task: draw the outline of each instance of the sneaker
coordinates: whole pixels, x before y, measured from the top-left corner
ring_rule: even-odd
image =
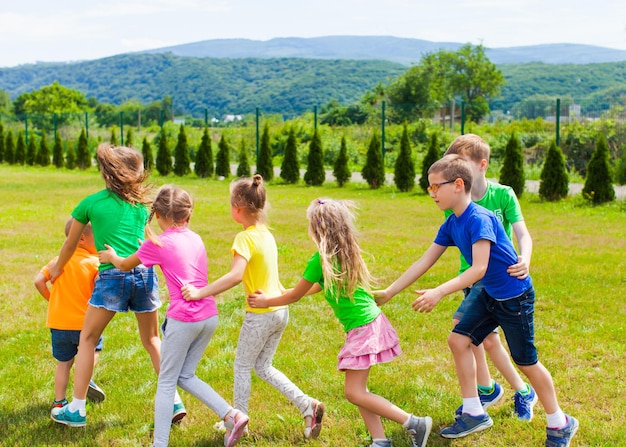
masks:
[[[81,416],[79,411],[71,412],[69,410],[69,406],[64,406],[55,414],[51,414],[52,420],[60,424],[66,425],[72,427],[84,427],[86,424],[86,416]]]
[[[226,432],[227,430],[224,421],[217,421],[213,426],[214,429],[220,432]],[[249,435],[249,425],[246,425],[243,434],[245,436]]]
[[[466,413],[463,413],[455,417],[455,421],[452,425],[441,430],[440,435],[445,438],[453,439],[463,437],[475,432],[485,430],[493,425],[493,421],[490,416],[486,413],[480,416],[473,416]]]
[[[224,437],[224,447],[234,447],[242,436],[249,421],[248,416],[238,410],[233,409],[224,421],[224,425],[227,431]],[[239,419],[235,419],[237,414],[240,415]]]
[[[519,391],[515,393],[513,397],[514,403],[514,408],[515,413],[520,420],[527,421],[531,421],[533,417],[533,406],[537,403],[538,399],[534,389],[530,386],[530,392],[526,395],[522,395]]]
[[[579,422],[573,417],[566,414],[567,423],[565,427],[558,429],[548,427],[546,430],[547,434],[545,446],[548,447],[568,447],[571,441],[579,427]]]
[[[369,447],[393,447],[391,439],[388,439],[384,440],[378,440],[369,445],[371,446]]]
[[[486,410],[491,406],[495,404],[501,400],[503,396],[504,392],[501,386],[498,382],[494,381],[494,385],[492,393],[483,393],[479,391],[478,395],[482,405],[483,409]],[[462,405],[457,408],[455,412],[456,415],[462,415]]]
[[[314,439],[318,437],[321,431],[323,418],[325,409],[324,404],[316,400],[312,400],[304,414],[305,422],[307,425],[304,430],[305,439]],[[306,418],[310,417],[311,419],[310,423],[307,424]]]
[[[59,401],[53,401],[51,408],[51,417],[57,414],[64,407],[68,405],[68,401],[65,399],[63,399]]]
[[[432,428],[432,421],[431,417],[417,417],[411,414],[409,423],[407,429],[407,431],[411,437],[412,447],[423,447],[425,446],[431,430]]]
[[[94,403],[99,403],[105,400],[106,396],[103,390],[92,380],[90,380],[88,389],[87,394],[87,398]]]
[[[180,403],[174,403],[173,409],[172,422],[173,423],[177,423],[181,421],[187,414],[186,410],[183,403],[179,402]]]

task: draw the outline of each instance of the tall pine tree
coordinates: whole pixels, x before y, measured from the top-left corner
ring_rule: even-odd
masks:
[[[200,145],[196,154],[196,157],[194,169],[197,176],[203,178],[209,177],[213,176],[214,171],[214,167],[212,151],[212,146],[208,127],[205,126]]]
[[[15,152],[14,160],[16,164],[24,165],[26,157],[26,146],[23,131],[19,130],[18,134]]]
[[[124,142],[124,145],[128,147],[134,147],[134,135],[132,127],[129,126],[127,131],[126,138]]]
[[[79,169],[84,170],[92,166],[91,155],[89,150],[87,138],[85,128],[82,128],[78,139],[77,148],[75,155],[76,160],[75,161],[76,165]]]
[[[37,153],[37,164],[44,166],[48,166],[50,163],[50,152],[47,144],[45,131],[42,131],[41,136],[39,147],[39,151]]]
[[[371,138],[366,156],[366,161],[361,173],[363,177],[372,189],[376,189],[384,185],[385,179],[385,175],[382,152],[382,143],[375,131]]]
[[[174,173],[178,176],[185,176],[191,172],[190,163],[191,163],[188,145],[187,144],[187,138],[185,132],[184,124],[181,124],[179,130],[177,144],[175,148],[175,152]]]
[[[396,185],[400,191],[405,192],[412,190],[415,185],[415,169],[408,133],[407,124],[405,123],[400,143],[400,152],[395,164],[394,179]]]
[[[274,174],[273,170],[272,151],[270,142],[269,125],[266,123],[262,134],[256,168],[256,173],[260,174],[266,182],[271,180]]]
[[[59,133],[57,132],[54,143],[53,148],[53,163],[55,167],[60,168],[64,167],[64,158],[62,142]]]
[[[6,134],[5,138],[4,157],[4,161],[10,164],[14,164],[15,141],[14,140],[13,133],[11,129],[9,129]]]
[[[288,136],[284,152],[284,156],[281,168],[281,177],[287,184],[296,184],[300,178],[300,174],[297,150],[297,142],[295,132],[293,127],[291,127]]]
[[[321,186],[325,180],[325,171],[323,161],[323,149],[321,139],[317,130],[315,128],[309,147],[307,170],[304,175],[304,180],[307,185],[316,186]]]
[[[239,154],[239,161],[236,172],[236,176],[239,178],[246,177],[246,178],[251,176],[251,168],[248,159],[248,151],[244,140],[242,137],[241,144]]]
[[[596,147],[587,166],[587,172],[584,185],[582,192],[583,196],[595,204],[599,204],[615,200],[615,191],[613,185],[611,168],[609,160],[609,151],[606,136],[601,132],[596,141]]]
[[[566,197],[569,191],[569,178],[566,167],[564,156],[560,148],[556,145],[556,141],[553,140],[549,147],[540,176],[539,196],[544,199],[550,201],[557,201]]]
[[[419,179],[419,185],[422,190],[426,192],[429,185],[428,176],[428,171],[430,168],[430,166],[440,158],[440,152],[438,142],[438,136],[436,132],[433,132],[430,137],[429,145],[426,153],[422,162],[421,171],[421,175]]]
[[[218,144],[218,151],[216,157],[216,175],[220,177],[227,178],[231,175],[230,162],[230,147],[225,134],[222,134],[221,138]]]
[[[347,145],[345,135],[341,138],[340,150],[338,156],[334,164],[333,174],[337,182],[339,187],[343,187],[351,178],[351,172],[348,163]]]
[[[34,135],[31,134],[28,140],[26,155],[26,159],[25,160],[26,164],[32,166],[37,162],[37,150]]]
[[[142,152],[144,168],[145,171],[151,171],[154,167],[154,157],[151,144],[149,142],[147,137],[144,137],[142,144]]]
[[[524,191],[525,184],[524,161],[521,145],[519,140],[514,133],[512,133],[506,145],[502,167],[500,173],[499,183],[506,185],[511,186],[518,197],[521,197]]]
[[[110,142],[113,146],[117,146],[119,145],[118,136],[118,130],[116,126],[115,126],[111,128],[110,141]]]
[[[0,121],[0,162],[1,164],[4,160],[4,151],[5,141],[4,128],[2,123]]]
[[[76,168],[77,164],[77,157],[76,152],[74,148],[74,146],[71,141],[68,144],[65,161],[65,164],[66,168],[72,170]]]
[[[172,164],[171,153],[167,141],[167,136],[165,126],[162,129],[160,134],[158,150],[156,158],[156,168],[160,175],[165,176],[172,172]]]

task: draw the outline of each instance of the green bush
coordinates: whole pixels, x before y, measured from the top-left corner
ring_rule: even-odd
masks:
[[[325,171],[323,161],[323,151],[321,139],[317,129],[315,129],[311,140],[309,146],[307,170],[304,175],[304,180],[307,185],[318,186],[322,185],[325,180]]]
[[[77,159],[76,152],[72,143],[70,142],[69,142],[66,154],[65,163],[66,168],[72,170],[76,168],[77,164]]]
[[[405,123],[400,143],[400,152],[395,164],[394,179],[396,185],[400,191],[405,192],[412,190],[415,185],[415,169],[408,133],[407,125]]]
[[[9,129],[6,134],[5,138],[4,157],[4,161],[10,164],[14,163],[15,142],[13,137],[13,133],[11,129]]]
[[[251,176],[251,168],[248,159],[248,153],[244,138],[241,141],[241,147],[239,153],[239,161],[236,172],[236,176],[239,178],[245,177],[247,178]]]
[[[554,140],[549,147],[540,177],[539,195],[542,199],[550,201],[557,201],[566,197],[569,191],[569,178],[566,167],[564,155]]]
[[[57,133],[54,143],[53,148],[53,162],[54,166],[58,168],[63,168],[64,164],[63,148],[61,139],[59,133]]]
[[[37,158],[37,150],[34,137],[35,136],[31,135],[28,142],[25,161],[27,165],[33,166],[36,162]],[[0,140],[4,140],[2,139],[0,138]]]
[[[212,146],[208,127],[205,126],[200,145],[197,151],[194,170],[197,176],[203,178],[209,177],[213,176],[214,172],[213,156],[212,151]]]
[[[298,182],[300,175],[297,148],[297,142],[293,125],[289,131],[288,137],[285,145],[283,161],[281,167],[281,177],[287,184],[294,184]]]
[[[601,132],[596,141],[596,147],[587,166],[587,174],[582,192],[584,197],[593,203],[598,204],[608,202],[615,200],[615,192],[612,181],[611,169],[609,161],[609,151],[605,135]]]
[[[160,175],[165,176],[172,172],[172,162],[171,153],[167,141],[167,136],[165,126],[162,129],[160,134],[159,145],[156,158],[156,169]]]
[[[191,161],[186,137],[184,124],[181,124],[179,130],[177,141],[175,148],[174,155],[174,171],[175,175],[179,176],[183,176],[188,175],[191,171],[190,165]]]
[[[351,172],[348,163],[347,145],[345,135],[343,135],[341,141],[340,150],[334,164],[333,174],[337,182],[339,187],[343,187],[351,178]]]
[[[25,161],[26,153],[26,146],[23,131],[19,130],[18,134],[15,152],[14,158],[14,162],[17,164],[24,165]]]
[[[521,145],[519,140],[513,132],[512,132],[506,146],[502,166],[500,173],[499,181],[501,184],[511,186],[518,197],[523,195],[525,185],[524,160]]]
[[[428,178],[428,171],[431,165],[437,161],[440,157],[440,152],[438,142],[438,136],[437,132],[433,132],[430,137],[429,145],[426,153],[422,162],[422,166],[421,175],[419,181],[419,185],[422,190],[426,192],[429,185]]]
[[[38,165],[44,166],[48,166],[50,163],[50,154],[49,149],[47,144],[45,131],[42,131],[40,140],[39,151],[37,152],[36,161]]]
[[[76,166],[80,169],[84,170],[91,166],[91,155],[88,146],[88,141],[86,135],[85,129],[83,127],[79,136],[77,149],[76,154]]]
[[[142,152],[143,158],[144,170],[149,171],[153,170],[154,164],[154,158],[152,148],[149,142],[147,137],[144,137],[142,144]]]
[[[260,144],[258,157],[256,165],[256,173],[260,174],[265,181],[270,181],[273,177],[274,173],[273,170],[272,151],[270,142],[269,125],[266,121],[263,131]]]
[[[370,140],[366,157],[366,161],[361,173],[363,177],[372,189],[376,189],[384,185],[385,178],[385,174],[383,162],[381,142],[376,132],[374,132]]]
[[[227,178],[231,175],[230,164],[230,148],[225,134],[222,134],[220,140],[218,144],[218,151],[216,157],[216,175],[222,177]]]

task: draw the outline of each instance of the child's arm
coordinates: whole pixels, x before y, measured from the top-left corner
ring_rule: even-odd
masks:
[[[50,296],[50,291],[48,287],[48,279],[42,272],[38,272],[35,278],[34,283],[35,287],[44,298],[49,302]]]
[[[111,263],[117,268],[124,271],[128,271],[142,263],[136,253],[133,254],[125,258],[118,256],[114,248],[104,243],[106,250],[99,251],[98,255],[100,263]]]
[[[61,248],[57,261],[49,266],[50,279],[53,283],[61,274],[65,265],[70,259],[77,247],[86,225],[74,219],[73,220],[68,235]]]
[[[447,247],[433,243],[427,250],[422,257],[408,268],[400,277],[384,290],[372,291],[378,305],[381,306],[387,302],[400,292],[419,279],[439,258],[445,251]]]
[[[421,312],[430,312],[439,302],[443,297],[447,295],[471,286],[482,278],[486,272],[489,260],[491,248],[491,241],[484,239],[480,239],[472,245],[472,265],[461,274],[435,288],[416,291],[420,296],[412,304],[413,310]]]
[[[301,278],[297,285],[293,288],[286,291],[283,295],[270,298],[261,290],[257,290],[255,294],[250,294],[247,299],[249,306],[255,308],[262,308],[279,306],[291,304],[299,300],[304,296],[316,293],[322,289],[318,284],[312,283],[302,278]]]
[[[521,280],[526,278],[528,276],[532,253],[533,246],[532,239],[524,221],[518,221],[512,225],[517,241],[519,251],[518,262],[515,264],[510,266],[507,270],[510,276],[516,277]]]
[[[200,289],[198,289],[191,284],[187,284],[180,289],[185,300],[189,301],[194,300],[199,300],[212,295],[217,295],[237,285],[242,281],[243,275],[247,265],[247,260],[238,254],[234,254],[230,271],[212,283]]]

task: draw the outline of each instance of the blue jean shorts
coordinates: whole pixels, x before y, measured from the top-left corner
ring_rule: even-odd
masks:
[[[147,268],[141,265],[129,271],[123,271],[113,268],[99,272],[89,304],[95,307],[115,312],[124,312],[131,311],[137,313],[152,312],[157,310],[161,304],[159,297],[157,277],[153,267]]]
[[[76,355],[78,351],[81,330],[68,330],[50,329],[51,333],[52,353],[53,357],[60,362],[66,362],[72,360]],[[101,336],[94,350],[100,352],[103,348],[103,337]]]
[[[538,362],[537,352],[534,343],[534,307],[535,295],[534,288],[532,286],[519,296],[501,301],[496,300],[483,291],[483,299],[477,300],[465,310],[463,317],[458,324],[454,327],[453,332],[469,337],[474,345],[478,346],[496,327],[500,326],[504,333],[512,358],[517,365],[530,366]]]
[[[484,287],[481,281],[477,281],[471,288],[467,288],[463,289],[464,297],[459,306],[453,315],[453,320],[460,321],[465,313],[466,313],[468,308],[473,305],[475,301],[481,299],[485,299],[484,295]],[[493,332],[498,332],[498,328],[495,328]]]

